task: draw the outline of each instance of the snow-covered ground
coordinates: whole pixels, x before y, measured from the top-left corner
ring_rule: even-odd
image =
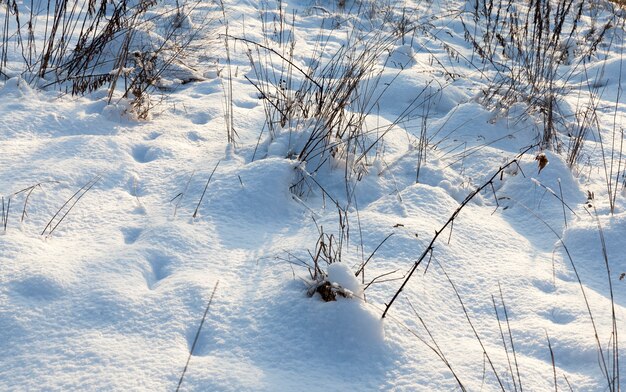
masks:
[[[72,96],[20,69],[21,53],[12,52],[0,78],[0,194],[4,195],[0,233],[0,390],[194,390],[198,391],[549,390],[618,391],[621,363],[613,365],[615,341],[622,347],[626,315],[626,214],[623,145],[626,109],[621,100],[623,19],[601,0],[585,6],[579,29],[590,34],[614,18],[593,56],[572,49],[560,70],[569,80],[558,101],[573,125],[591,93],[596,107],[580,158],[570,168],[567,161],[572,139],[559,127],[559,142],[543,149],[538,144],[544,126],[541,113],[528,109],[523,100],[508,107],[486,106],[480,95],[499,77],[489,63],[480,60],[466,32],[484,23],[471,18],[472,1],[399,2],[296,0],[290,2],[227,0],[222,13],[218,4],[199,4],[190,12],[197,31],[188,57],[165,72],[147,119],[138,119],[118,89],[110,102],[106,85],[82,96]],[[383,38],[361,97],[370,114],[359,124],[371,146],[358,165],[341,140],[325,161],[314,155],[304,163],[297,155],[317,123],[312,118],[269,128],[265,121],[268,108],[255,67],[268,67],[268,78],[275,81],[287,54],[293,66],[304,70],[316,61],[332,63],[335,52],[370,41]],[[351,292],[328,303],[308,294],[320,238],[340,262],[320,265],[328,280]],[[435,235],[439,237],[382,319],[383,312]],[[389,35],[401,27],[384,15],[404,15],[416,28],[401,37]],[[294,83],[307,83],[300,71],[291,69]],[[540,170],[536,156],[543,151],[549,163]],[[485,183],[487,187],[465,204],[467,196]],[[235,143],[228,143],[230,122],[236,132]],[[616,196],[612,212],[607,180]],[[458,217],[439,232],[462,204]],[[346,58],[357,52],[339,52]]]

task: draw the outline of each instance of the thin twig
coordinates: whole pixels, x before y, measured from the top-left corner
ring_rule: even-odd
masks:
[[[504,386],[486,349],[471,319],[458,290],[448,274],[447,273],[442,265],[436,260],[435,261],[444,274],[451,286],[462,308],[464,314],[474,334],[474,335],[482,349],[483,353],[489,364],[493,373],[497,380],[501,390],[505,392]]]
[[[562,201],[562,205],[564,221],[565,228],[567,228],[567,218],[566,214],[565,209],[566,204],[563,201],[563,193],[561,183],[561,181],[559,177],[558,182],[560,194],[560,200]]]
[[[187,360],[176,389],[176,392],[178,392],[180,388],[183,381],[184,376],[187,370],[188,366],[201,332],[204,323],[207,315],[215,293],[219,283],[219,279],[215,285],[210,297],[204,313],[200,324],[197,331]]]
[[[11,201],[11,197],[8,198],[6,213],[5,215],[5,210],[4,197],[2,197],[2,201],[3,207],[2,213],[3,229],[5,233],[6,231],[8,222],[8,218],[10,207]]]
[[[571,266],[582,294],[585,303],[586,309],[590,319],[599,356],[599,364],[602,372],[606,377],[608,386],[612,385],[612,382],[609,376],[608,368],[602,345],[599,336],[598,331],[589,300],[585,291],[583,283],[575,263],[568,248],[559,233],[543,219],[532,210],[520,202],[515,203],[525,209],[548,228],[556,237],[563,248]]]
[[[382,315],[383,319],[392,305],[400,293],[404,288],[417,268],[431,251],[434,249],[434,245],[441,233],[449,226],[451,226],[454,221],[460,213],[463,208],[477,195],[492,184],[493,181],[510,166],[515,165],[519,166],[518,161],[522,155],[532,148],[531,146],[505,165],[499,168],[485,183],[469,194],[457,209],[453,213],[447,221],[435,234],[428,246],[424,250],[419,258],[415,261],[406,278],[400,287],[386,306],[385,310]]]
[[[389,238],[395,234],[396,233],[390,233],[374,250],[367,259],[361,266],[357,271],[355,274],[356,277],[358,277],[370,260],[378,250]]]
[[[549,338],[547,331],[546,332],[546,337],[550,353],[553,372],[554,384],[554,388],[555,392],[558,392],[557,376],[556,371],[555,358],[550,339]]]
[[[509,370],[515,391],[517,392],[517,385],[513,371],[511,362],[508,348],[504,334],[495,298],[493,295],[491,295],[494,312],[496,317],[501,337],[502,343],[507,359]]]
[[[246,38],[231,36],[233,35],[228,35],[225,37],[240,41],[245,42],[259,47],[263,49],[271,52],[280,57],[284,61],[297,70],[306,78],[320,89],[320,91],[323,90],[322,86],[316,81],[307,73],[291,61],[274,49],[260,43],[251,40]]]
[[[65,218],[81,198],[101,179],[101,175],[97,175],[89,181],[84,185],[65,202],[53,216],[48,223],[40,235],[44,235],[47,229],[50,227],[50,231],[46,237],[50,237],[55,230]],[[51,226],[54,220],[61,212],[73,199],[73,202],[61,217],[55,226]]]
[[[181,204],[184,196],[188,189],[191,181],[195,173],[195,169],[190,176],[187,182],[183,191],[184,192],[181,192],[170,201],[177,199],[175,198],[179,198],[175,206],[173,216],[176,217],[176,215],[177,211]]]
[[[379,283],[393,281],[397,280],[402,279],[401,277],[396,279],[389,279],[380,281],[379,279],[386,276],[396,273],[399,270],[395,270],[393,271],[387,272],[373,278],[368,284],[364,286],[363,291],[367,290],[368,287],[374,283]]]
[[[210,175],[208,180],[206,184],[200,199],[194,212],[193,217],[194,218],[196,218],[198,211],[206,191],[211,180],[215,172],[221,161],[219,159],[218,161]]]
[[[604,233],[595,205],[593,205],[594,214],[601,242],[603,258],[607,275],[607,280],[609,288],[611,303],[612,331],[612,352],[610,353],[612,358],[612,368],[611,379],[609,385],[610,391],[620,391],[620,380],[619,376],[620,372],[619,365],[619,350],[618,335],[617,320],[615,308],[615,303],[613,286],[607,249]],[[585,208],[590,215],[592,214]]]
[[[429,336],[434,346],[432,346],[426,342],[423,338],[415,333],[407,327],[410,333],[411,333],[419,339],[431,349],[444,363],[448,368],[452,374],[460,388],[464,392],[466,391],[466,389],[459,378],[436,341],[430,330],[422,318],[417,312],[413,305],[405,295],[405,297],[409,305]]]
[[[507,326],[510,343],[513,354],[514,360],[520,392],[524,391],[523,390],[521,379],[518,362],[512,334],[509,320],[508,313],[506,306],[504,302],[502,290],[500,283],[498,283],[501,301],[503,308],[504,313]]]

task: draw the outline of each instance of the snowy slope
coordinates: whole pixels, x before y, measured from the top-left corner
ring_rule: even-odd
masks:
[[[625,271],[626,219],[623,184],[618,180],[614,212],[610,211],[606,186],[605,163],[614,123],[621,130],[626,109],[619,100],[623,29],[614,28],[614,42],[584,69],[572,73],[572,88],[562,100],[576,111],[577,97],[592,83],[602,84],[597,113],[599,128],[588,134],[582,158],[570,169],[565,151],[544,150],[550,164],[539,171],[537,139],[543,124],[522,105],[496,110],[483,106],[478,98],[494,72],[474,58],[459,17],[467,5],[463,2],[405,2],[421,26],[411,39],[391,39],[378,61],[368,92],[379,99],[364,123],[370,142],[380,136],[359,179],[346,186],[346,165],[356,157],[330,159],[311,175],[317,161],[299,162],[293,154],[309,134],[313,121],[274,132],[267,129],[264,101],[250,80],[256,81],[248,50],[266,51],[240,39],[268,44],[266,29],[274,43],[294,42],[295,64],[304,68],[317,59],[328,60],[355,32],[381,29],[383,2],[347,2],[345,9],[330,1],[257,2],[229,1],[224,5],[230,39],[228,66],[222,38],[202,41],[206,46],[193,61],[199,79],[185,84],[169,73],[168,88],[146,120],[136,119],[125,99],[109,101],[105,86],[80,98],[37,86],[19,75],[17,53],[9,64],[9,78],[0,81],[0,193],[4,196],[0,248],[0,390],[176,390],[193,347],[180,389],[201,391],[478,390],[549,390],[561,388],[585,391],[608,390],[600,355],[611,369],[612,306],[602,245],[605,240],[618,334],[625,324],[626,282],[618,277]],[[307,295],[319,231],[344,239],[340,265],[322,266],[331,279],[355,293],[330,303]],[[451,230],[448,225],[385,316],[380,317],[413,265],[468,195],[513,159],[518,159],[462,209]],[[225,22],[214,5],[193,11],[217,13],[206,26],[224,34]],[[237,143],[227,143],[229,103]],[[373,253],[358,281],[352,276]],[[329,41],[318,58],[319,35]],[[195,337],[210,299],[210,306],[196,343]],[[289,188],[306,177],[301,193]]]

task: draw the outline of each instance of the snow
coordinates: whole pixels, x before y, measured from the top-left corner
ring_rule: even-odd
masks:
[[[312,119],[294,121],[295,126],[268,130],[264,102],[248,79],[256,80],[247,51],[259,49],[270,70],[279,73],[283,64],[256,47],[231,39],[228,65],[223,45],[224,19],[216,6],[199,4],[183,22],[185,29],[201,29],[200,44],[164,75],[148,119],[140,119],[118,89],[110,102],[106,86],[76,97],[19,68],[21,53],[12,53],[0,79],[0,195],[4,196],[0,232],[0,390],[176,390],[206,306],[208,310],[180,390],[210,391],[459,390],[455,375],[468,390],[552,390],[555,370],[559,389],[607,391],[598,345],[608,362],[612,341],[612,305],[622,347],[626,304],[625,213],[622,145],[625,108],[621,101],[622,29],[609,29],[615,41],[591,57],[579,54],[585,43],[569,38],[561,43],[574,73],[560,103],[572,118],[583,109],[578,97],[591,95],[598,101],[597,121],[589,126],[581,156],[571,167],[567,161],[568,136],[563,127],[559,145],[547,150],[535,147],[543,127],[540,115],[521,101],[507,107],[486,108],[480,98],[494,70],[474,58],[458,15],[472,11],[465,1],[404,2],[421,24],[413,39],[394,36],[365,80],[368,92],[379,101],[365,105],[369,113],[362,123],[364,147],[379,141],[364,157],[358,173],[349,172],[359,156],[335,135],[336,152],[301,162],[296,158],[317,125]],[[232,0],[224,2],[230,35],[284,50],[294,41],[294,64],[304,69],[328,60],[345,43],[390,26],[380,2],[330,1],[255,2]],[[341,246],[341,260],[319,261],[328,281],[354,294],[328,302],[307,293],[321,232],[334,237],[329,247]],[[470,201],[440,235],[383,320],[382,313],[432,239],[472,192],[512,159],[518,159]],[[162,43],[167,21],[154,21],[136,35],[137,42]],[[232,86],[234,145],[226,138],[229,82]],[[612,212],[606,183],[610,156],[614,157],[611,181],[616,195]],[[606,5],[595,10],[598,22],[613,16]],[[550,163],[539,172],[535,156],[543,152]],[[514,342],[519,379],[512,358],[510,340]],[[585,18],[580,30],[589,31],[591,19]],[[295,71],[294,86],[305,79]],[[402,6],[391,2],[388,9],[399,11]],[[320,50],[319,36],[329,42]],[[554,369],[547,337],[555,357]]]
[[[343,288],[348,290],[354,295],[361,297],[362,295],[362,288],[355,276],[355,273],[351,271],[350,267],[345,264],[341,262],[337,262],[329,265],[327,269],[328,281],[339,285]]]

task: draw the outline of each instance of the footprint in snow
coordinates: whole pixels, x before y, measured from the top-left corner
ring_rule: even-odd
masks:
[[[12,283],[14,291],[23,297],[30,299],[43,301],[46,300],[54,300],[62,296],[64,290],[60,284],[52,279],[44,276],[32,276],[25,279]]]
[[[156,289],[159,283],[164,279],[171,275],[170,265],[171,265],[170,257],[160,252],[151,252],[147,257],[150,269],[146,275],[146,279],[148,287],[152,290]]]
[[[196,83],[193,89],[193,93],[191,96],[194,98],[204,98],[205,95],[209,95],[215,93],[221,92],[219,85],[214,82],[210,81],[205,81],[203,82]],[[212,75],[206,75],[209,77]],[[214,76],[217,77],[217,75]]]
[[[141,163],[147,163],[153,161],[158,158],[158,151],[156,151],[152,148],[148,146],[144,145],[138,145],[132,148],[132,155],[136,162]]]
[[[144,138],[147,140],[154,140],[161,136],[162,134],[158,132],[154,131],[155,132],[152,132]]]
[[[235,106],[239,107],[237,108],[251,109],[259,105],[259,101],[258,100],[252,101],[247,101],[237,100],[239,101],[234,101]]]
[[[207,141],[206,140],[206,139],[199,134],[199,133],[195,131],[191,131],[187,133],[187,139],[193,142]]]
[[[532,283],[536,288],[545,293],[553,293],[555,290],[554,284],[550,281],[546,280],[536,280]]]
[[[207,124],[210,120],[210,116],[206,113],[201,112],[199,113],[195,113],[191,118],[192,123],[198,125],[202,125]]]
[[[544,316],[550,320],[554,323],[564,325],[570,323],[576,319],[575,315],[563,309],[555,308],[550,312],[544,315]]]
[[[140,236],[142,232],[142,228],[127,227],[129,228],[122,228],[121,231],[124,237],[124,240],[125,244],[130,245],[136,242],[137,240]]]

